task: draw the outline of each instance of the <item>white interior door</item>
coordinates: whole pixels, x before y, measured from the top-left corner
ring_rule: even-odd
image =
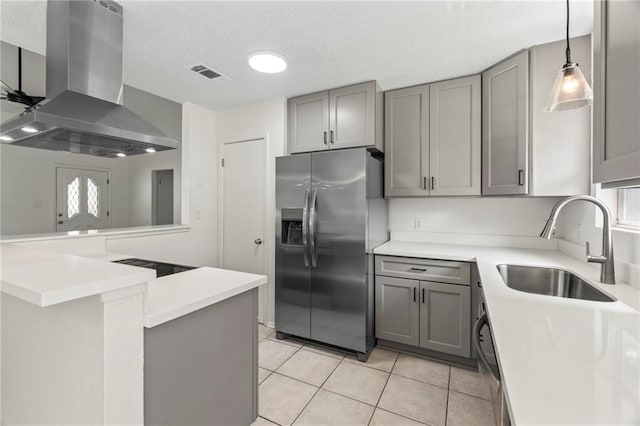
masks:
[[[233,270],[266,275],[265,260],[265,180],[264,139],[223,144],[224,165],[223,170],[223,268]],[[260,306],[259,318],[263,318],[265,286],[260,288]]]
[[[57,232],[64,232],[78,230],[101,229],[109,227],[109,173],[105,171],[57,167],[56,172],[56,197],[57,211],[55,220]]]

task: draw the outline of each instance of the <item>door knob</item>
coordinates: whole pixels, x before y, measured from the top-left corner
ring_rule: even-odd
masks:
[[[257,239],[255,239],[254,242],[256,245],[260,245],[262,244],[262,240],[259,238]]]

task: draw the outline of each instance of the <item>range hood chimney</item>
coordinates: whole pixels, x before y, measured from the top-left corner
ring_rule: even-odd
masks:
[[[123,7],[111,0],[48,0],[47,8],[46,100],[0,126],[0,140],[15,145],[109,157],[139,154],[178,148],[178,142],[168,137],[161,131],[122,105],[123,87]]]

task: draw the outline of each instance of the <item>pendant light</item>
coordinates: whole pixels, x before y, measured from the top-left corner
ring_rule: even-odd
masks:
[[[545,112],[552,112],[563,111],[581,108],[588,106],[592,104],[593,94],[592,90],[580,69],[577,63],[571,62],[571,56],[569,36],[569,0],[566,3],[567,13],[566,36],[566,62],[557,75],[550,94],[544,109]]]

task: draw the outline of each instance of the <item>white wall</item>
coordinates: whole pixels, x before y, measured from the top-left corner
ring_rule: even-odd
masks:
[[[497,197],[474,198],[464,197],[448,197],[444,198],[434,197],[421,199],[401,198],[391,199],[389,205],[389,226],[391,232],[440,233],[455,234],[489,235],[531,237],[537,237],[542,229],[552,207],[559,198],[549,197],[515,197],[511,198]],[[418,231],[414,229],[415,218],[423,218],[424,231]]]
[[[181,218],[181,150],[177,149],[155,153],[151,155],[144,154],[130,157],[126,159],[128,166],[128,198],[127,203],[129,207],[128,226],[139,226],[152,225],[152,171],[174,169],[173,178],[174,195],[173,212],[173,224],[181,224]]]
[[[212,111],[187,102],[183,107],[182,127],[183,131],[182,140],[182,192],[183,196],[182,217],[191,227],[188,232],[156,235],[113,238],[107,239],[107,251],[121,253],[163,261],[198,266],[216,266],[218,257],[216,236],[214,230],[218,211],[214,193],[217,183],[216,169],[213,162],[217,155],[218,149],[215,142],[216,113]]]
[[[0,235],[30,234],[55,232],[56,209],[55,204],[55,166],[62,165],[79,168],[93,168],[109,170],[111,175],[110,202],[111,228],[151,225],[151,170],[174,169],[174,223],[181,223],[181,149],[149,155],[145,154],[126,158],[108,159],[91,156],[20,147],[0,144],[1,174],[0,194],[2,201]],[[182,105],[129,86],[123,86],[123,104],[172,138],[182,140]],[[23,89],[29,94],[41,96],[45,95],[45,57],[23,49]],[[0,79],[13,87],[17,87],[17,47],[0,41]],[[0,102],[0,121],[5,121],[21,113],[24,109],[21,105],[5,102]]]
[[[266,171],[267,179],[266,210],[266,227],[263,239],[267,250],[267,261],[266,259],[268,282],[267,288],[268,300],[265,315],[266,321],[272,323],[274,319],[275,291],[274,292],[275,271],[275,157],[285,155],[286,132],[285,128],[287,104],[283,97],[267,102],[217,112],[216,139],[218,146],[218,154],[214,163],[219,171],[220,158],[223,150],[221,146],[225,143],[261,138],[266,140],[266,153],[268,160]],[[218,254],[222,255],[222,240],[219,234],[222,225],[220,215],[221,209],[218,207],[216,221],[217,227],[214,239],[218,242]],[[216,184],[216,198],[219,199],[220,185]]]
[[[602,241],[602,227],[596,225],[597,221],[596,217],[597,207],[591,204],[583,202],[577,202],[567,206],[561,213],[557,230],[557,236],[576,246],[560,246],[570,254],[586,263],[584,247],[586,241],[590,241],[593,254],[600,254]],[[613,235],[615,265],[617,280],[628,283],[640,288],[640,233],[614,230]],[[588,264],[595,268],[600,268],[599,264]]]
[[[66,167],[109,170],[111,179],[110,196],[110,215],[112,227],[123,227],[130,226],[128,209],[131,205],[128,198],[128,169],[126,160],[99,158],[101,157],[0,144],[0,180],[1,216],[0,235],[44,233],[55,232],[56,210],[56,177],[55,170],[57,166]]]

